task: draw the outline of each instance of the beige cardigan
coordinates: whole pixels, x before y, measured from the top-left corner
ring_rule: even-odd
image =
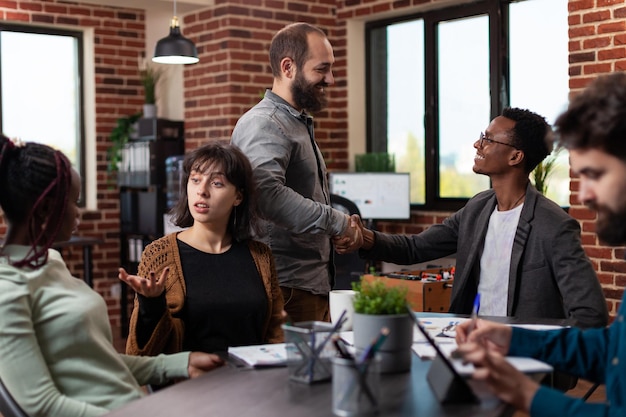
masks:
[[[151,243],[145,248],[138,270],[138,276],[148,277],[150,271],[156,271],[157,277],[166,266],[170,267],[165,289],[167,308],[146,345],[140,349],[137,343],[136,332],[139,310],[138,300],[135,296],[134,306],[130,321],[130,329],[125,352],[132,355],[147,355],[151,356],[163,353],[176,353],[182,351],[182,347],[184,335],[184,324],[182,320],[172,316],[182,310],[186,289],[176,238],[178,232],[174,232]],[[283,321],[282,314],[284,305],[282,293],[279,287],[273,256],[269,247],[262,243],[250,240],[248,244],[251,253],[264,285],[268,302],[268,310],[263,331],[263,337],[264,343],[279,343],[285,341],[281,325]]]

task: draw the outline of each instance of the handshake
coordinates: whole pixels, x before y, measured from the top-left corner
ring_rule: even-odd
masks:
[[[336,252],[340,254],[346,254],[361,249],[369,241],[373,242],[373,238],[368,240],[369,235],[373,236],[373,232],[365,228],[359,216],[355,214],[348,217],[347,225],[342,235],[335,235],[332,239]]]

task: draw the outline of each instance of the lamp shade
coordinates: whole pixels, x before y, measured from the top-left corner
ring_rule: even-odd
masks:
[[[173,17],[170,32],[168,36],[159,40],[156,45],[154,56],[151,61],[164,64],[193,64],[199,61],[197,49],[193,42],[182,35],[179,27],[177,18]]]

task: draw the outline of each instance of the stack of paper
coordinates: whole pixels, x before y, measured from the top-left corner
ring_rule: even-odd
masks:
[[[434,338],[437,345],[444,355],[451,361],[458,373],[464,376],[470,376],[474,370],[473,364],[463,364],[462,360],[451,358],[452,352],[456,350],[457,346],[455,338],[455,326],[469,319],[464,318],[448,317],[429,317],[419,319],[430,335]],[[549,373],[553,371],[552,366],[532,358],[514,357],[507,357],[507,361],[523,373]],[[415,353],[422,359],[434,359],[436,355],[435,349],[429,343],[415,325],[414,330],[414,340],[412,348]],[[519,325],[519,327],[540,330],[546,330],[560,328],[560,326],[532,325]]]

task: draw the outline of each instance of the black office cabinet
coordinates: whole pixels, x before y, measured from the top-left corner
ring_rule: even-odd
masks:
[[[141,254],[146,245],[163,235],[163,216],[166,212],[167,190],[166,159],[172,156],[184,154],[184,122],[161,119],[140,119],[138,123],[137,139],[131,140],[124,147],[118,173],[119,200],[120,206],[120,255],[121,265],[131,274],[136,274]],[[122,283],[120,297],[122,337],[128,334],[128,286]]]

